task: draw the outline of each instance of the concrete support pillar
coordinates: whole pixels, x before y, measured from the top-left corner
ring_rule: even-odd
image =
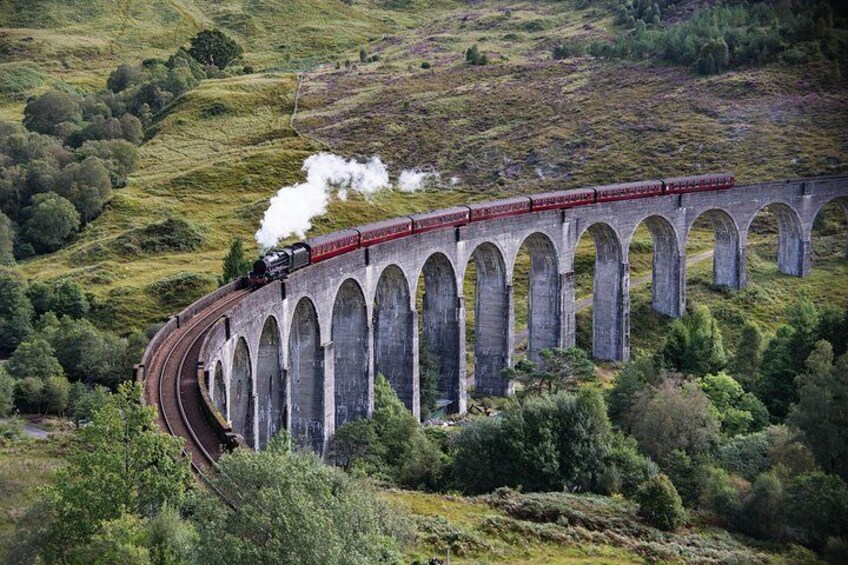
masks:
[[[462,296],[458,296],[455,311],[456,337],[458,354],[457,365],[457,388],[454,399],[457,413],[463,416],[467,411],[467,365],[466,330],[466,319],[465,302]]]
[[[560,312],[560,321],[561,325],[560,330],[559,346],[563,348],[570,348],[576,346],[576,312],[574,271],[560,274],[560,287],[561,291]]]
[[[620,332],[619,343],[616,360],[621,361],[628,361],[630,358],[630,274],[628,262],[623,262],[621,266],[621,283],[620,294],[621,298],[620,307],[621,316],[620,323]]]
[[[324,344],[320,347],[323,360],[323,437],[315,437],[316,451],[320,454],[327,454],[329,443],[335,431],[335,415],[336,409],[335,400],[335,367],[334,344],[332,341]]]
[[[725,286],[736,289],[744,288],[747,284],[746,251],[746,232],[736,233],[735,228],[729,229],[716,227],[715,234],[715,249],[713,263],[713,276],[714,284],[718,286]]]
[[[369,323],[367,327],[367,359],[368,357],[367,374],[368,383],[367,392],[367,417],[370,418],[373,416],[374,404],[374,389],[375,367],[375,350],[374,329],[373,324]]]
[[[416,308],[409,311],[410,323],[410,334],[411,346],[410,355],[412,362],[412,403],[411,410],[416,419],[420,421],[422,416],[420,394],[420,369],[419,365],[420,359],[418,323],[418,312]]]
[[[509,364],[510,352],[509,342],[512,328],[510,324],[511,288],[507,284],[504,264],[497,249],[493,246],[484,244],[476,249],[473,256],[476,266],[477,278],[476,283],[475,320],[474,369],[475,387],[477,392],[486,396],[506,396],[508,384],[501,373]]]
[[[515,337],[515,308],[514,285],[507,285],[507,303],[508,319],[506,329],[507,333],[506,338],[506,352],[505,367],[512,367],[514,364]],[[513,391],[509,381],[504,381],[506,386],[505,395],[511,395]]]

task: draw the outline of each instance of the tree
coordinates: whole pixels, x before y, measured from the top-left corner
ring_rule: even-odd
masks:
[[[125,514],[147,519],[156,516],[166,503],[178,506],[185,501],[193,482],[188,460],[181,455],[181,439],[159,433],[155,420],[155,408],[141,405],[141,384],[124,383],[95,414],[91,422],[79,431],[80,442],[71,447],[67,457],[68,465],[58,472],[55,483],[49,489],[46,501],[48,513],[32,544],[32,550],[45,562],[84,562],[89,554],[90,543],[99,541],[98,533],[106,531]]]
[[[702,74],[719,74],[729,61],[729,49],[727,44],[723,38],[712,38],[702,45],[698,58],[695,64],[697,71]]]
[[[111,180],[109,171],[103,161],[97,157],[91,156],[86,158],[80,163],[71,164],[63,169],[59,178],[57,189],[58,193],[72,202],[79,213],[83,222],[89,222],[100,214],[104,205],[111,195]]]
[[[804,432],[805,438],[822,469],[826,472],[839,474],[844,480],[848,480],[848,413],[845,408],[848,404],[848,356],[844,356],[834,363],[832,346],[828,341],[820,340],[807,360],[807,371],[797,378],[799,401],[791,409],[789,421]]]
[[[845,353],[848,348],[848,312],[831,305],[821,309],[817,331],[818,338],[830,342],[833,348],[834,357],[838,357]]]
[[[15,231],[11,220],[0,210],[0,266],[14,266],[15,262],[13,251],[15,239]]]
[[[71,125],[75,129],[82,119],[82,115],[78,96],[56,90],[50,90],[39,96],[31,99],[27,104],[24,110],[24,126],[30,131],[62,137],[65,132],[61,126],[65,124]]]
[[[25,225],[25,234],[27,239],[38,249],[45,251],[53,251],[59,248],[71,234],[75,232],[80,224],[80,215],[71,202],[55,193],[50,193],[35,195],[32,200],[32,204],[27,210],[28,218]]]
[[[45,381],[50,377],[63,376],[63,370],[61,365],[54,355],[54,351],[47,341],[40,338],[36,338],[31,341],[21,343],[10,358],[7,364],[8,371],[13,378],[20,380],[29,377],[33,377]]]
[[[731,371],[736,380],[744,386],[749,391],[756,382],[763,351],[763,335],[758,325],[752,321],[748,321],[743,327],[733,360]]]
[[[236,510],[217,497],[204,497],[192,515],[199,534],[199,562],[214,564],[245,563],[268,563],[310,565],[333,564],[402,563],[398,539],[405,533],[382,500],[367,485],[337,469],[324,465],[317,456],[306,452],[289,453],[285,441],[275,437],[264,452],[240,450],[224,455],[219,463],[219,472],[212,476],[212,482]]]
[[[764,353],[761,368],[762,376],[756,388],[757,396],[763,400],[772,416],[779,420],[785,419],[791,405],[798,400],[795,377],[804,371],[806,361],[815,346],[818,336],[819,314],[815,306],[809,298],[802,297],[787,309],[787,324],[780,327],[776,335],[769,343]]]
[[[0,418],[4,418],[10,415],[14,409],[14,381],[5,369],[3,365],[0,365]]]
[[[485,54],[481,54],[476,44],[475,44],[466,51],[465,55],[466,63],[470,65],[482,66],[488,64],[488,59]]]
[[[487,492],[501,486],[518,487],[531,491],[558,490],[563,488],[587,490],[596,487],[601,474],[611,461],[606,460],[610,453],[612,435],[602,396],[596,391],[584,389],[576,393],[531,396],[522,404],[508,407],[499,417],[478,420],[462,428],[456,440],[457,449],[454,466],[454,477],[459,487],[469,493]]]
[[[368,55],[367,51],[364,47],[359,50],[359,58],[361,63],[365,63],[368,59]]]
[[[822,548],[828,537],[843,535],[848,531],[848,485],[836,475],[828,475],[819,471],[798,476],[790,482],[786,490],[786,514],[789,525],[800,530],[816,548]]]
[[[740,529],[747,534],[763,539],[777,540],[782,537],[785,525],[785,517],[783,512],[784,500],[784,490],[780,479],[773,473],[763,473],[757,477],[748,496],[744,500],[740,518]]]
[[[638,505],[638,515],[652,525],[663,530],[673,531],[685,522],[686,516],[681,499],[670,479],[665,474],[656,474],[640,486],[635,498]]]
[[[191,46],[188,51],[194,59],[203,64],[216,66],[222,70],[231,62],[242,55],[242,48],[233,40],[219,30],[204,30],[197,34],[191,41]]]
[[[32,324],[33,308],[26,294],[27,288],[26,282],[20,274],[10,268],[0,267],[0,356],[9,355],[22,342],[29,338],[33,330]]]
[[[723,433],[730,437],[740,434],[757,431],[767,426],[769,421],[767,409],[757,397],[750,393],[746,393],[740,384],[724,372],[713,375],[708,374],[699,380],[699,385],[709,398],[720,422]]]
[[[222,286],[237,278],[241,277],[251,270],[253,264],[250,260],[245,258],[243,240],[240,238],[235,238],[231,240],[229,252],[224,258],[222,264],[222,269],[223,273],[219,280],[219,286]]]
[[[666,366],[687,374],[702,376],[708,373],[716,373],[724,369],[727,363],[721,333],[708,308],[704,305],[698,305],[691,315],[687,315],[683,320],[675,320],[671,325],[661,355],[665,362]]]
[[[543,370],[540,376],[540,383],[544,383],[544,387],[551,392],[558,392],[562,390],[575,390],[580,383],[594,380],[595,367],[584,350],[574,347],[567,349],[557,348],[542,350],[541,354],[543,361]]]
[[[611,421],[619,427],[628,432],[630,431],[628,416],[633,404],[649,386],[661,383],[662,376],[657,368],[654,358],[644,355],[629,363],[616,374],[612,387],[607,396],[608,413]]]
[[[642,398],[634,404],[629,417],[633,434],[643,449],[662,464],[666,457],[674,450],[680,450],[691,456],[695,456],[709,452],[718,444],[720,425],[712,409],[709,398],[695,382],[681,382],[674,379],[670,379],[657,387],[643,393]]]
[[[44,407],[47,412],[63,416],[68,409],[71,386],[65,375],[49,377],[46,381],[43,392],[43,397]]]
[[[77,319],[85,317],[89,313],[90,305],[83,288],[80,284],[69,280],[65,280],[56,284],[51,290],[48,301],[48,310],[53,312],[57,316],[67,316]]]

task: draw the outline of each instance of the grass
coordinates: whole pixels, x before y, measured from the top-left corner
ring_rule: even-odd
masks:
[[[40,496],[40,489],[48,483],[55,472],[64,465],[63,457],[69,435],[59,433],[46,440],[21,440],[11,445],[0,445],[0,556],[3,548],[13,533],[15,525],[29,508]]]
[[[443,172],[444,188],[414,195],[386,192],[366,201],[357,198],[331,203],[328,214],[315,222],[314,234],[405,213],[510,194],[721,168],[732,169],[741,181],[845,171],[848,122],[848,95],[788,67],[772,66],[701,79],[682,69],[581,58],[550,61],[550,49],[565,39],[607,37],[612,23],[605,10],[569,2],[520,3],[501,1],[473,5],[445,0],[413,1],[404,10],[376,0],[349,5],[341,1],[270,3],[184,1],[123,2],[124,13],[98,1],[85,4],[40,0],[25,20],[12,4],[0,10],[0,24],[12,53],[0,62],[0,76],[38,76],[42,84],[16,88],[24,96],[56,84],[89,91],[101,88],[109,71],[121,62],[168,54],[202,27],[219,26],[245,44],[245,62],[265,71],[206,82],[173,103],[148,132],[139,167],[127,188],[118,190],[106,212],[62,251],[24,263],[25,275],[41,279],[72,277],[85,283],[98,301],[99,324],[124,332],[162,318],[189,300],[161,302],[143,290],[178,273],[217,274],[231,236],[251,240],[268,199],[280,186],[300,181],[302,160],[319,149],[363,157],[379,154],[394,173],[405,167],[428,166]],[[193,249],[124,253],[126,240],[172,217],[183,218],[199,229],[204,240]],[[578,299],[590,294],[594,248],[588,235],[580,240],[576,268]],[[649,235],[642,227],[630,249],[631,276],[646,274],[650,266]],[[305,74],[297,121],[299,136],[289,123],[297,84],[296,76],[278,69],[306,68],[317,62],[329,63]],[[516,315],[519,325],[526,325],[526,292],[522,285],[526,256],[517,265]],[[490,66],[470,68],[463,63],[463,50],[475,43],[491,58]],[[21,119],[21,101],[0,99],[0,117]],[[697,231],[689,252],[709,247],[709,232]],[[380,63],[358,64],[359,46],[381,56]],[[333,68],[348,58],[356,63],[356,69]],[[419,68],[423,59],[433,64],[429,71]]]
[[[410,561],[426,562],[431,558],[449,559],[451,563],[513,563],[534,564],[684,562],[792,563],[792,554],[782,555],[697,521],[675,532],[666,533],[645,525],[637,518],[635,504],[618,497],[557,493],[526,494],[505,490],[484,497],[472,498],[393,490],[384,492],[390,502],[403,508],[411,517],[418,529],[417,541],[408,549],[407,556]]]

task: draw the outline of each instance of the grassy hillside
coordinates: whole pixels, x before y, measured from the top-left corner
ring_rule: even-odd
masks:
[[[804,70],[777,65],[701,78],[682,68],[581,57],[551,61],[550,50],[566,38],[605,38],[614,28],[603,4],[566,2],[360,2],[322,1],[268,2],[179,0],[167,2],[63,2],[45,0],[35,3],[0,2],[0,25],[15,26],[1,32],[8,48],[0,63],[0,89],[11,70],[22,93],[0,97],[0,117],[20,120],[23,96],[55,84],[87,90],[101,88],[109,71],[120,62],[167,54],[202,27],[219,26],[246,46],[245,61],[264,72],[207,81],[172,104],[147,133],[149,140],[141,149],[141,165],[127,188],[118,190],[107,211],[62,251],[24,263],[25,274],[35,278],[73,277],[83,281],[99,300],[99,323],[123,331],[167,315],[211,287],[231,236],[252,237],[268,199],[280,186],[302,180],[302,159],[321,149],[364,158],[378,153],[394,173],[405,167],[426,167],[442,172],[443,190],[414,194],[382,193],[369,202],[354,198],[331,204],[329,214],[315,223],[316,233],[384,217],[492,196],[670,174],[731,169],[742,182],[781,177],[843,172],[848,161],[848,98],[845,88],[829,85]],[[578,258],[578,296],[589,295],[593,244],[583,237]],[[651,248],[646,230],[630,248],[633,277],[649,272]],[[318,61],[328,63],[304,75],[295,132],[290,122],[298,80],[284,69],[311,68]],[[464,65],[464,50],[475,42],[491,61],[485,68]],[[708,232],[698,232],[690,253],[709,248]],[[381,57],[378,62],[358,64],[360,45]],[[518,319],[523,320],[521,284],[516,285]],[[187,250],[172,241],[184,236],[196,242]],[[161,241],[177,225],[177,238]]]

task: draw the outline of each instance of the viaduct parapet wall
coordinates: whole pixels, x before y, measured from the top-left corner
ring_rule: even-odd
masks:
[[[515,339],[514,268],[522,246],[531,256],[528,309],[529,355],[534,358],[546,347],[575,345],[574,251],[581,237],[593,237],[596,249],[593,295],[593,354],[598,360],[629,360],[630,306],[628,248],[637,228],[644,222],[653,237],[653,309],[668,316],[681,316],[686,304],[686,243],[692,226],[701,216],[710,218],[715,232],[714,283],[735,288],[747,286],[746,249],[748,230],[756,214],[767,206],[776,216],[779,230],[778,267],[786,275],[803,276],[809,274],[811,230],[817,214],[826,203],[837,199],[848,212],[848,176],[753,184],[722,191],[660,196],[509,217],[405,237],[312,265],[255,291],[238,301],[206,335],[199,359],[206,371],[211,401],[249,445],[262,449],[276,430],[288,428],[298,444],[323,451],[337,426],[372,412],[374,375],[383,373],[411,412],[420,416],[419,341],[423,339],[438,365],[440,396],[450,401],[449,411],[465,413],[470,378],[478,391],[497,396],[509,393],[500,371],[512,364]],[[474,375],[466,374],[466,309],[475,310]],[[462,289],[471,262],[476,266],[476,304],[465,304]],[[422,279],[426,291],[422,307],[416,305],[416,289]]]

